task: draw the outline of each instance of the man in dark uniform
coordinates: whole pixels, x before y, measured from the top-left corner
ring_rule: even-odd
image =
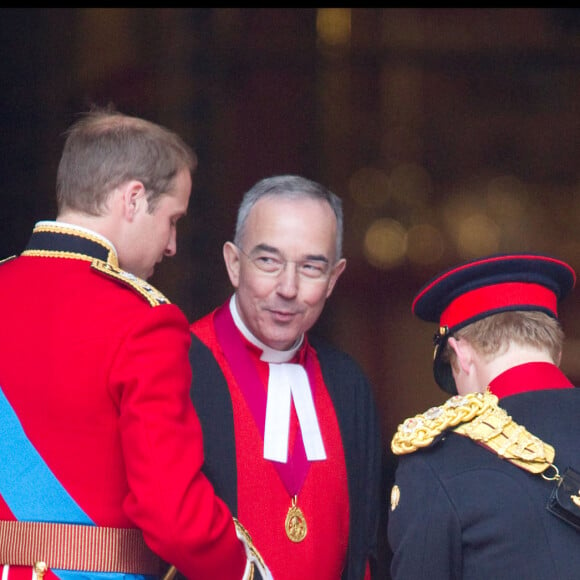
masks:
[[[243,529],[216,495],[201,470],[203,455],[200,427],[189,396],[191,373],[188,358],[190,339],[188,321],[182,312],[146,281],[159,261],[176,253],[176,224],[187,212],[196,160],[194,153],[176,134],[151,122],[112,111],[93,109],[69,130],[57,174],[57,220],[37,222],[25,251],[0,265],[0,468],[0,563],[3,580],[44,579],[125,580],[157,577],[169,562],[188,578],[237,579],[253,577],[255,567],[267,574]]]
[[[193,372],[192,396],[203,426],[206,463],[204,469],[219,494],[250,530],[276,580],[300,578],[306,580],[368,579],[376,562],[382,449],[378,415],[370,385],[355,360],[308,333],[318,318],[347,262],[341,256],[343,218],[340,198],[320,185],[302,177],[289,175],[263,179],[246,193],[239,209],[234,242],[226,242],[223,251],[226,267],[235,292],[228,301],[192,325],[191,363]]]
[[[548,255],[519,254],[491,256],[475,260],[442,273],[421,289],[413,303],[413,312],[422,319],[440,324],[435,338],[434,377],[441,388],[453,396],[443,404],[407,420],[398,428],[390,446],[399,457],[389,516],[389,541],[393,551],[392,572],[393,580],[491,580],[522,578],[529,580],[570,580],[580,578],[580,392],[559,369],[564,336],[557,315],[557,302],[566,296],[575,284],[576,275],[569,265]]]

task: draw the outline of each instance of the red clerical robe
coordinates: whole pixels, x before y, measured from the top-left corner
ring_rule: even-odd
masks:
[[[269,369],[268,364],[260,360],[261,350],[246,340],[236,327],[227,304],[192,325],[192,331],[210,351],[219,367],[208,375],[208,366],[190,354],[193,371],[192,395],[196,406],[200,406],[204,440],[208,445],[205,451],[207,463],[225,461],[222,450],[212,451],[213,442],[206,441],[211,435],[205,429],[207,423],[219,424],[225,433],[230,429],[229,418],[215,408],[216,396],[231,399],[233,432],[235,439],[235,468],[232,472],[237,485],[233,511],[248,530],[276,580],[289,580],[298,577],[308,580],[337,580],[346,568],[350,529],[349,479],[342,434],[334,404],[324,379],[318,355],[306,338],[292,362],[302,364],[308,373],[327,459],[308,462],[305,457],[295,412],[292,406],[288,462],[284,464],[264,459],[263,425]],[[285,520],[294,495],[307,523],[307,533],[303,541],[293,542],[286,533]],[[220,372],[227,383],[228,391],[218,391],[203,383],[215,383]],[[369,548],[357,578],[370,577],[367,561],[373,551]],[[368,530],[353,531],[374,539],[376,524],[371,518]],[[218,492],[226,483],[208,473]],[[368,428],[372,433],[376,426],[371,412]],[[371,484],[369,501],[375,497]],[[250,382],[255,383],[253,391],[246,386]],[[206,417],[206,406],[213,408]],[[361,387],[361,397],[368,396]]]

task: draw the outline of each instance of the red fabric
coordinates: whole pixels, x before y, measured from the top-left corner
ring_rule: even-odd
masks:
[[[514,305],[521,305],[523,309],[530,306],[537,307],[548,310],[557,316],[557,299],[555,293],[543,285],[530,283],[510,282],[490,285],[482,287],[463,293],[450,303],[448,307],[442,312],[440,319],[440,325],[452,328],[483,313],[509,307],[513,310]]]
[[[300,543],[291,542],[286,535],[284,524],[291,500],[272,462],[263,459],[263,440],[220,347],[212,323],[213,313],[192,324],[192,330],[212,351],[229,385],[234,412],[234,425],[236,441],[238,481],[238,517],[248,530],[276,580],[293,580],[297,577],[306,580],[338,580],[345,561],[348,538],[349,517],[347,476],[339,428],[330,398],[317,360],[315,396],[314,400],[328,460],[310,462],[310,468],[303,487],[298,495],[297,504],[303,511],[308,527],[306,538]],[[247,342],[249,356],[253,358],[266,390],[269,366],[259,360],[259,351]],[[290,449],[296,436],[297,422],[294,409],[291,430]],[[308,354],[316,357],[312,349]]]
[[[365,569],[365,571],[364,580],[371,580],[371,576],[370,567],[369,563],[367,562]]]
[[[535,362],[519,365],[511,368],[499,375],[490,383],[489,387],[490,391],[500,399],[507,396],[529,391],[566,388],[573,388],[574,386],[556,365],[545,362]]]
[[[203,457],[200,426],[189,396],[191,373],[188,361],[190,338],[186,317],[174,304],[152,307],[135,291],[92,269],[88,261],[23,256],[0,265],[0,283],[3,299],[0,309],[0,385],[18,416],[31,442],[67,491],[97,525],[141,528],[150,547],[167,561],[175,564],[188,578],[241,578],[245,564],[244,550],[236,535],[231,515],[201,472]],[[0,518],[14,519],[4,502],[0,501]],[[33,481],[30,485],[41,486],[43,481]]]

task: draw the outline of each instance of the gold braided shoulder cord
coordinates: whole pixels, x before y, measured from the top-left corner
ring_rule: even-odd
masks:
[[[394,454],[399,455],[407,454],[430,445],[436,437],[445,431],[462,423],[469,421],[497,402],[497,398],[489,393],[474,393],[463,396],[456,395],[448,399],[443,405],[432,407],[423,413],[407,419],[399,425],[391,443],[391,448]]]
[[[436,437],[445,431],[451,429],[455,432],[476,441],[517,466],[533,473],[543,473],[548,467],[552,467],[558,476],[558,470],[553,464],[555,449],[529,432],[524,426],[517,424],[505,410],[498,406],[498,398],[487,390],[484,392],[452,397],[439,407],[433,407],[424,413],[408,419],[399,426],[391,443],[392,451],[398,455],[410,453],[431,444]]]

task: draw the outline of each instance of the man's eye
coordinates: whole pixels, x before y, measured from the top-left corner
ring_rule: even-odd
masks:
[[[324,263],[312,262],[306,262],[302,264],[302,269],[307,271],[318,272],[323,272],[325,271],[325,267]]]
[[[283,268],[283,262],[276,258],[269,256],[258,256],[253,259],[253,261],[256,267],[265,272],[271,273],[275,273],[279,271]]]
[[[275,265],[280,264],[280,261],[270,256],[258,256],[254,259],[260,264],[267,265]]]

